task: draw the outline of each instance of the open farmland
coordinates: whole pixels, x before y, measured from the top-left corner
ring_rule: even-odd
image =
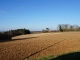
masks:
[[[22,60],[26,58],[37,58],[41,56],[54,55],[58,55],[63,53],[75,51],[79,51],[80,49],[80,32],[63,32],[61,33],[45,33],[37,34],[23,35],[15,37],[13,37],[11,41],[1,42],[0,43],[0,60]]]

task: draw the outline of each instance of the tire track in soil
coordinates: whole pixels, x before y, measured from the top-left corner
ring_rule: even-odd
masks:
[[[43,49],[39,51],[35,52],[31,54],[25,58],[23,59],[28,59],[32,56],[45,50],[61,42],[65,40],[66,39],[59,41]]]

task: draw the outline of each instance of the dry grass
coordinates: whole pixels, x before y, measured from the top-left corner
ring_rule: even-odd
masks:
[[[4,42],[0,42],[0,60],[22,60],[27,57],[27,58],[31,57],[32,58],[37,58],[41,56],[44,56],[53,54],[54,56],[54,54],[58,55],[65,52],[75,51],[80,50],[80,32],[70,32],[68,33],[52,33],[42,34],[38,34],[24,35],[16,37],[13,37],[13,41]]]

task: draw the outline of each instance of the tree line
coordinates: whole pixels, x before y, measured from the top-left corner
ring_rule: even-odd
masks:
[[[74,31],[80,31],[80,27],[78,25],[74,25],[64,24],[60,24],[56,27],[59,29],[55,30],[50,30],[50,28],[43,29],[42,31],[43,33],[54,32],[61,32]]]
[[[25,29],[21,29],[11,30],[4,32],[0,32],[0,40],[7,40],[12,39],[12,37],[25,34],[30,34],[30,30],[23,28]]]
[[[80,27],[78,25],[74,25],[64,24],[59,24],[58,26],[58,30],[62,32],[69,31],[80,31]]]

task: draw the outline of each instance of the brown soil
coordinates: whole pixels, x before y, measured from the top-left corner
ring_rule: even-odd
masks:
[[[45,56],[53,54],[51,55],[57,55],[68,52],[75,51],[79,51],[80,49],[80,32],[67,32],[69,33],[65,32],[67,33],[53,33],[39,34],[24,35],[21,36],[13,37],[13,40],[12,41],[0,42],[0,60],[22,60],[26,58],[31,58],[29,57],[33,58],[37,58],[41,56]]]

